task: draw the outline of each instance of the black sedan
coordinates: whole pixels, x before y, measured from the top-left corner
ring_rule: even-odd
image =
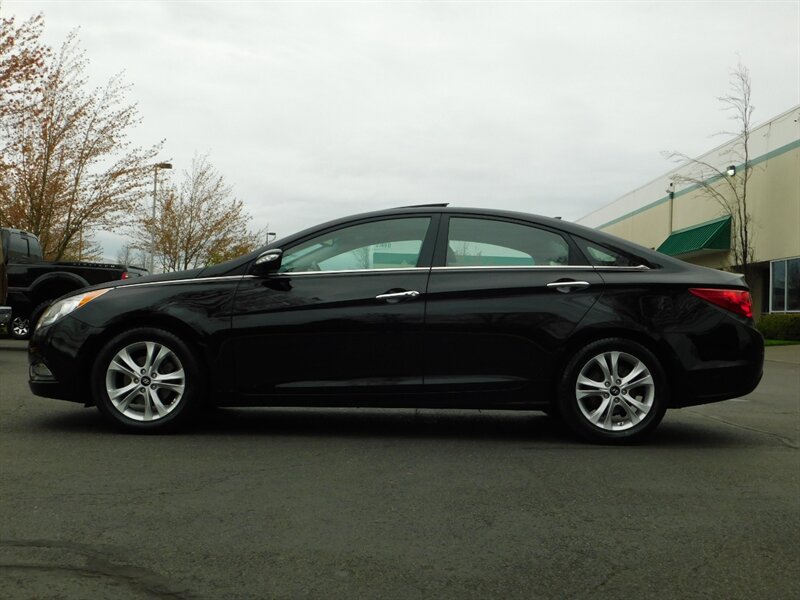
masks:
[[[763,339],[753,325],[750,293],[741,276],[694,266],[600,232],[559,220],[519,213],[428,205],[361,214],[309,229],[230,262],[201,269],[94,286],[55,302],[42,316],[29,346],[30,386],[34,394],[94,405],[114,424],[133,431],[161,430],[179,423],[197,406],[340,406],[472,408],[542,410],[560,418],[586,439],[611,442],[637,439],[656,428],[667,409],[722,400],[747,394],[757,386],[763,371]]]

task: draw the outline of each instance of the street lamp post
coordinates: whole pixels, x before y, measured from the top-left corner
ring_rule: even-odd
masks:
[[[151,236],[150,252],[149,271],[153,275],[154,265],[155,239],[156,226],[155,222],[156,216],[157,190],[157,175],[159,169],[172,169],[172,164],[165,162],[154,164],[154,177],[153,194],[152,213]]]

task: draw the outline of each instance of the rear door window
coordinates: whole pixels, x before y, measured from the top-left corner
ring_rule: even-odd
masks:
[[[556,266],[569,264],[569,245],[561,235],[547,230],[511,222],[477,218],[453,217],[449,220],[448,243],[445,266],[452,267],[487,266],[502,267],[525,266]]]

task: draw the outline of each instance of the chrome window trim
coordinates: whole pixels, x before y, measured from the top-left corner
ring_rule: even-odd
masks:
[[[595,269],[599,271],[603,271],[607,270],[614,271],[631,271],[635,272],[642,271],[647,271],[651,270],[649,266],[643,265],[639,265],[635,266],[596,266]]]
[[[529,266],[517,265],[474,265],[472,266],[466,265],[464,266],[450,266],[434,267],[433,271],[449,271],[472,270],[502,270],[506,271],[510,270],[517,271],[542,270],[594,270],[594,267],[590,265],[550,265]]]
[[[651,269],[644,265],[632,267],[598,267],[590,265],[556,265],[522,266],[507,265],[487,266],[474,265],[470,266],[409,267],[404,268],[356,269],[342,270],[316,271],[278,272],[270,276],[311,276],[345,274],[365,274],[395,272],[456,271],[477,270],[483,271],[490,270],[515,271],[561,270],[581,271],[585,270],[606,271],[646,271]],[[225,281],[237,281],[247,279],[258,279],[257,275],[246,275],[221,276],[213,277],[197,277],[185,279],[156,281],[137,283],[131,283],[115,287],[127,288],[160,285],[173,285]]]
[[[482,270],[513,270],[526,271],[549,270],[563,270],[582,271],[586,270],[599,271],[604,271],[608,270],[617,271],[641,271],[650,270],[648,266],[642,265],[633,267],[625,266],[611,266],[603,267],[588,265],[533,265],[529,266],[519,265],[497,265],[493,266],[479,265],[467,266],[447,266],[433,267],[434,271]]]
[[[315,271],[279,272],[272,274],[277,276],[318,275],[343,274],[364,274],[373,273],[396,272],[418,272],[429,271],[431,267],[409,267],[407,268],[391,268],[369,269],[355,269],[339,270]]]

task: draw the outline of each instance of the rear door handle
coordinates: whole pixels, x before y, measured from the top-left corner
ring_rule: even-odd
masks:
[[[554,288],[561,293],[568,293],[574,290],[589,288],[590,283],[585,281],[557,281],[546,284],[546,287],[552,289]]]
[[[413,298],[420,296],[420,292],[414,290],[406,291],[380,294],[375,297],[379,300],[384,300],[388,302],[396,302]]]

